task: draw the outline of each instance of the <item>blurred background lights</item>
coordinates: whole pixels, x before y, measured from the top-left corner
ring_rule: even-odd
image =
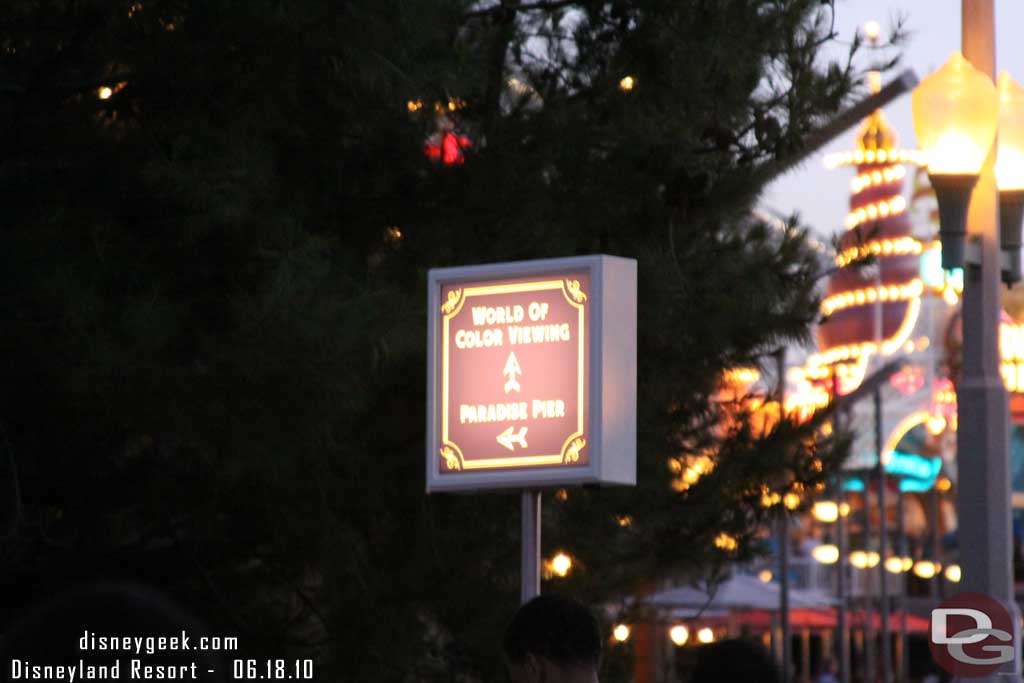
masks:
[[[893,556],[886,559],[884,566],[887,571],[894,574],[905,572],[910,570],[914,563],[911,557],[905,557]]]
[[[859,569],[871,568],[876,566],[880,562],[880,557],[878,553],[873,551],[869,552],[859,550],[851,553],[849,559],[850,563],[855,567]]]
[[[551,562],[551,568],[554,573],[561,577],[565,577],[571,569],[573,564],[571,558],[563,552],[560,552],[555,555]]]
[[[869,40],[874,41],[879,38],[881,31],[881,27],[878,21],[874,20],[868,20],[863,27],[864,34]]]
[[[625,624],[620,623],[615,626],[612,632],[614,639],[619,643],[627,641],[630,635],[630,628]]]
[[[934,562],[926,560],[920,560],[913,567],[914,574],[920,578],[925,579],[929,579],[933,577],[937,574],[939,568]]]
[[[827,544],[816,546],[812,551],[812,555],[815,560],[822,564],[833,564],[837,562],[839,555],[838,548],[834,545]]]
[[[812,509],[814,517],[821,522],[830,523],[837,520],[839,513],[839,506],[833,501],[819,501],[814,504]]]
[[[677,625],[670,628],[669,635],[672,642],[678,646],[682,646],[687,642],[689,635],[688,629],[683,625]]]
[[[714,540],[714,545],[718,548],[725,551],[735,551],[738,547],[738,542],[736,538],[722,531]]]
[[[712,629],[708,627],[704,627],[699,630],[697,634],[697,638],[701,643],[706,644],[710,643],[714,641],[714,633]]]

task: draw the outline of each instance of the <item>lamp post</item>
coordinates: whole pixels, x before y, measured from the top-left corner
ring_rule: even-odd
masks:
[[[874,394],[875,437],[878,456],[876,467],[878,482],[878,495],[880,516],[879,525],[879,554],[882,559],[878,571],[880,582],[880,623],[881,645],[880,649],[881,665],[881,683],[891,683],[891,663],[889,629],[889,606],[885,560],[887,556],[888,540],[886,497],[886,485],[887,481],[883,456],[882,400],[880,387],[876,387]]]
[[[932,520],[931,531],[932,561],[936,569],[940,568],[942,564],[941,541],[940,508],[940,495],[937,486],[933,486],[930,492],[931,516]],[[944,597],[941,584],[941,576],[939,579],[934,581],[930,584],[930,593],[933,600],[936,604]]]
[[[846,576],[848,560],[845,518],[850,508],[843,500],[842,474],[833,483],[830,498],[816,503],[812,509],[812,513],[819,522],[826,524],[835,523],[835,546],[830,546],[827,551],[827,556],[819,552],[824,546],[816,548],[815,559],[820,562],[834,565],[836,574],[837,614],[837,624],[836,628],[838,644],[839,676],[839,683],[850,683],[849,629],[847,623],[847,580]],[[838,412],[834,420],[838,422]]]
[[[1004,282],[1012,284],[1022,280],[1021,257],[1021,225],[1024,214],[1024,89],[1014,81],[1008,72],[1002,71],[998,77],[999,107],[999,142],[995,170],[999,199],[1000,244],[1003,256],[1002,275]]]
[[[837,627],[839,642],[839,663],[840,683],[850,683],[850,638],[848,616],[847,574],[848,570],[848,541],[846,519],[847,514],[843,510],[844,504],[848,512],[849,506],[845,504],[841,477],[838,481],[837,492],[838,506],[837,529],[838,560],[837,573],[837,592],[839,601],[837,619]]]
[[[897,679],[901,681],[907,680],[909,676],[909,665],[907,630],[907,590],[905,574],[909,567],[904,563],[907,556],[904,515],[904,498],[902,488],[902,481],[898,479],[899,483],[897,490],[897,529],[896,552],[901,565],[899,601],[900,623],[899,649],[900,653]]]
[[[994,0],[962,0],[962,41],[964,57],[956,54],[938,71],[924,80],[912,96],[915,129],[929,162],[929,172],[940,206],[940,236],[943,242],[943,266],[948,268],[965,265],[962,317],[963,335],[963,370],[958,388],[959,540],[965,590],[988,594],[1006,607],[1013,618],[1015,650],[1019,647],[1019,618],[1013,595],[1010,516],[1011,512],[1007,398],[1000,372],[999,340],[1001,247],[993,144],[999,117],[999,97],[992,80],[995,63]],[[970,260],[965,258],[964,233],[969,233],[978,254]],[[994,674],[986,680],[1000,680]]]
[[[865,576],[864,614],[865,618],[863,627],[864,635],[864,681],[874,681],[876,676],[875,663],[875,637],[872,619],[874,612],[873,580],[872,573],[868,572]],[[863,528],[864,538],[863,545],[867,557],[870,558],[872,550],[871,500],[870,491],[872,469],[863,471]],[[865,567],[869,566],[869,560]]]

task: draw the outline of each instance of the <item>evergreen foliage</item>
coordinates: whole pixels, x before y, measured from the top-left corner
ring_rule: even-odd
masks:
[[[578,564],[568,580],[548,585],[594,601],[614,600],[668,575],[703,576],[757,551],[756,534],[766,520],[761,487],[781,492],[822,482],[841,453],[811,425],[761,428],[748,403],[723,399],[722,372],[737,367],[771,368],[776,348],[809,340],[822,264],[802,228],[774,229],[749,217],[768,169],[799,156],[803,139],[845,103],[860,78],[849,64],[823,63],[819,49],[831,36],[831,6],[818,0],[660,0],[473,2],[466,0],[7,0],[0,24],[0,182],[3,210],[0,418],[4,426],[6,535],[0,543],[4,602],[16,613],[31,600],[83,576],[129,576],[166,587],[259,653],[314,653],[325,680],[494,680],[501,675],[499,635],[518,599],[519,501],[516,495],[424,496],[425,276],[430,267],[595,253],[629,256],[639,261],[639,486],[544,495],[545,549],[569,549]],[[428,159],[423,145],[445,127],[469,138],[461,164]],[[711,456],[715,469],[684,491],[671,486],[688,457]],[[740,541],[735,552],[713,546],[723,531]]]

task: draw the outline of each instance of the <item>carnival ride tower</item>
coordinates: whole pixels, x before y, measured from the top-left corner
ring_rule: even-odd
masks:
[[[941,270],[939,247],[930,221],[916,231],[903,189],[909,170],[923,165],[919,151],[899,148],[897,132],[878,109],[863,121],[856,139],[856,149],[826,157],[827,168],[852,167],[856,174],[851,183],[849,209],[821,307],[824,320],[818,329],[819,350],[793,376],[803,391],[844,395],[856,390],[866,378],[896,356],[907,362],[884,386],[883,447],[880,454],[875,441],[870,401],[853,406],[852,415],[857,436],[848,466],[857,470],[887,463],[906,437],[915,442],[899,449],[933,462],[942,453],[950,461],[954,454],[942,445],[941,434],[955,423],[955,409],[941,342],[959,299],[958,281]]]

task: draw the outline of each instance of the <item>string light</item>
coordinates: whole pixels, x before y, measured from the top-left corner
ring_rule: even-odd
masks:
[[[760,372],[756,368],[742,367],[740,368],[735,368],[725,371],[724,376],[726,382],[732,384],[747,386],[759,380],[760,376]]]
[[[685,464],[676,458],[669,459],[669,470],[680,476],[673,479],[671,483],[673,489],[679,492],[685,491],[698,482],[701,477],[714,469],[715,462],[707,455],[697,455],[684,458]]]
[[[834,545],[828,544],[814,547],[812,551],[812,557],[818,562],[822,564],[833,564],[838,561],[839,553],[838,548]]]
[[[898,149],[885,149],[881,150],[868,150],[846,151],[829,154],[824,157],[824,165],[831,170],[841,166],[854,165],[860,165],[866,163],[909,163],[920,166],[926,165],[926,159],[924,154],[921,150]]]
[[[816,520],[826,523],[834,522],[838,519],[839,511],[837,503],[833,501],[817,501],[812,508],[812,513]]]
[[[615,626],[612,633],[615,640],[621,643],[625,642],[629,639],[630,633],[630,628],[626,624],[620,623]]]
[[[851,180],[851,188],[852,194],[857,194],[869,188],[902,180],[906,175],[906,170],[905,166],[897,164],[886,167],[882,169],[863,173],[856,176]]]
[[[818,410],[828,405],[831,399],[830,393],[822,387],[801,380],[799,389],[787,395],[785,402],[785,414],[801,422],[806,421]]]
[[[777,492],[772,491],[766,487],[762,487],[760,500],[762,507],[768,508],[778,504],[782,501],[782,496]]]
[[[869,256],[907,255],[920,255],[923,251],[924,245],[918,240],[912,237],[901,237],[903,238],[875,240],[859,245],[848,247],[835,257],[835,262],[838,267],[843,267],[851,262],[863,259]]]
[[[894,574],[902,573],[903,569],[903,563],[900,557],[892,556],[885,559],[884,566],[887,571]]]
[[[910,570],[913,564],[913,560],[909,557],[890,556],[885,561],[884,566],[887,571],[894,574],[902,573]]]
[[[550,563],[551,570],[560,577],[564,577],[567,576],[573,565],[571,558],[563,552],[560,552],[554,556]]]
[[[940,566],[936,563],[926,560],[921,560],[914,564],[913,571],[915,575],[923,579],[930,579],[938,573]]]
[[[720,549],[728,552],[735,551],[738,547],[738,542],[736,538],[722,531],[714,540],[714,545]]]
[[[710,628],[706,627],[699,630],[697,636],[698,640],[703,644],[707,644],[714,641],[714,631]]]
[[[876,567],[880,560],[879,553],[873,551],[869,552],[859,550],[851,553],[849,557],[850,564],[859,569],[871,568]]]
[[[669,636],[673,643],[678,646],[682,646],[687,642],[689,635],[688,629],[683,625],[676,625],[671,628],[669,632]]]
[[[852,229],[867,221],[899,214],[905,211],[907,205],[906,200],[901,194],[869,204],[850,212],[847,217],[846,224],[847,229]]]
[[[923,280],[916,278],[908,282],[900,285],[883,285],[844,292],[827,297],[821,304],[821,309],[824,315],[828,316],[838,310],[866,303],[904,301],[920,297],[924,289]],[[897,348],[904,343],[905,339],[899,342]]]
[[[864,342],[860,344],[834,347],[824,353],[812,355],[808,360],[807,366],[799,369],[799,376],[809,379],[826,379],[834,376],[840,379],[840,393],[848,393],[859,385],[866,373],[868,361],[877,348],[873,342]],[[911,308],[906,317],[916,319],[916,312],[913,307],[917,300],[912,300],[910,304]],[[883,342],[883,349],[887,349],[886,342]],[[898,336],[889,341],[899,340]]]

